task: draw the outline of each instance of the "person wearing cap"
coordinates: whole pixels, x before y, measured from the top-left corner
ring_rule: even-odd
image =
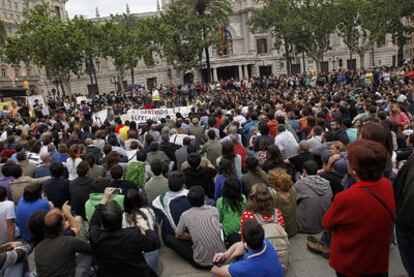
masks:
[[[201,145],[204,144],[205,140],[204,139],[204,127],[200,126],[199,123],[199,119],[196,117],[194,117],[191,122],[192,122],[192,126],[188,129],[188,134],[191,135],[195,136],[197,143]]]

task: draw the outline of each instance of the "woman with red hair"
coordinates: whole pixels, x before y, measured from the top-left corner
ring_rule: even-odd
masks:
[[[372,141],[361,139],[348,146],[349,174],[357,181],[350,189],[337,194],[330,208],[324,217],[323,224],[326,229],[333,231],[330,247],[330,265],[337,272],[337,276],[388,276],[389,256],[389,247],[391,240],[395,215],[395,206],[393,190],[391,182],[383,176],[389,155],[383,145]]]

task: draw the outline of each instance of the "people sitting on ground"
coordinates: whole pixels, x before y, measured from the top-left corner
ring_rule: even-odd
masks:
[[[53,162],[50,166],[50,170],[52,178],[45,182],[42,187],[43,192],[49,201],[53,203],[54,207],[61,208],[66,201],[70,201],[71,199],[69,187],[69,180],[63,178],[64,173],[65,169],[62,163],[57,162]]]
[[[243,175],[241,179],[242,187],[242,191],[244,195],[248,196],[253,186],[254,185],[258,183],[267,183],[267,177],[265,172],[259,167],[259,163],[257,159],[254,157],[248,157],[246,161],[246,165],[247,173],[243,174]]]
[[[52,164],[52,159],[48,152],[40,155],[41,163],[39,167],[37,167],[34,173],[34,178],[40,178],[48,176],[51,176],[50,168],[51,162]]]
[[[225,245],[221,235],[221,228],[218,210],[214,207],[207,205],[206,206],[204,189],[199,186],[193,186],[188,193],[188,200],[191,204],[191,208],[182,213],[180,217],[179,222],[175,231],[176,237],[172,240],[170,239],[168,243],[171,248],[189,262],[196,268],[210,268],[213,264],[213,260],[214,254],[225,250]]]
[[[174,241],[175,237],[175,230],[181,215],[184,211],[188,210],[191,206],[187,198],[188,190],[184,188],[185,181],[185,177],[180,171],[175,171],[170,173],[168,180],[168,189],[169,189],[166,193],[162,193],[158,196],[155,199],[152,203],[152,205],[157,216],[160,219],[162,236],[165,243],[168,247],[170,240]]]
[[[25,186],[23,195],[20,199],[16,207],[16,223],[19,228],[20,233],[22,237],[25,241],[30,241],[30,233],[27,226],[30,218],[32,214],[38,211],[47,211],[53,207],[49,203],[47,200],[42,199],[42,187],[40,184],[32,185]]]
[[[215,179],[214,200],[217,201],[217,199],[221,196],[222,196],[223,191],[224,183],[227,178],[234,177],[238,179],[238,177],[235,171],[234,165],[232,161],[227,159],[221,159],[221,160],[218,167],[218,173]]]
[[[151,203],[160,195],[168,191],[169,191],[168,181],[169,180],[165,177],[168,170],[168,165],[164,162],[158,159],[155,159],[151,164],[151,170],[154,176],[147,182],[146,183],[144,187],[144,190],[147,196],[148,202]]]
[[[15,219],[16,221],[15,207],[13,202],[7,199],[7,192],[4,187],[0,186],[0,245],[9,242],[14,242],[15,238],[18,233],[16,235],[16,230]]]
[[[89,198],[91,191],[91,186],[96,180],[87,176],[89,170],[89,165],[88,161],[82,161],[77,167],[77,178],[71,181],[69,185],[70,195],[72,208],[76,214],[80,216],[86,221],[85,206],[86,202]]]
[[[212,168],[208,167],[201,167],[201,161],[202,159],[200,153],[190,153],[188,157],[187,161],[190,166],[191,167],[184,170],[183,169],[183,173],[185,177],[185,183],[187,190],[194,186],[198,185],[202,187],[205,191],[206,195],[209,199],[214,199],[214,193],[215,187],[214,178],[216,175],[216,170]]]
[[[117,189],[113,188],[106,188],[101,203],[97,206],[90,222],[89,235],[89,239],[96,256],[98,267],[98,276],[106,277],[113,276],[137,276],[150,277],[158,275],[147,265],[142,252],[150,252],[159,249],[160,245],[159,239],[156,233],[150,229],[147,221],[143,219],[137,221],[135,227],[122,229],[122,222],[123,218],[122,209],[115,201],[111,201],[112,194]]]
[[[275,203],[275,207],[281,210],[286,227],[285,228],[288,235],[290,237],[294,236],[297,232],[297,212],[296,191],[292,181],[291,176],[284,170],[279,168],[269,171],[267,176],[268,180],[268,183],[271,188],[272,195]]]
[[[85,161],[86,159],[89,163],[90,171],[89,169],[88,175],[89,177],[97,179],[97,178],[101,178],[106,176],[106,174],[105,170],[102,166],[97,164],[96,161],[97,161],[96,156],[92,153],[87,153],[85,157]]]
[[[153,209],[149,207],[145,196],[135,189],[130,189],[126,191],[124,200],[123,205],[124,208],[122,224],[122,228],[128,228],[135,227],[138,221],[142,219],[147,220],[149,228],[153,231],[157,232],[156,218]],[[148,265],[156,272],[158,272],[158,266],[159,262],[160,250],[158,249],[153,251],[143,253],[145,259]]]
[[[86,219],[89,223],[91,219],[97,205],[101,202],[104,195],[105,188],[112,187],[113,183],[109,179],[103,178],[99,178],[94,181],[90,186],[90,190],[89,199],[85,203],[85,213]],[[112,195],[112,200],[117,202],[122,209],[124,208],[124,195],[127,191],[124,192],[120,189],[115,187],[117,190],[114,191]]]
[[[242,173],[242,160],[241,156],[235,153],[234,148],[233,142],[231,140],[223,143],[222,144],[222,156],[221,156],[217,159],[216,163],[220,168],[220,162],[225,159],[231,161],[235,171],[237,177],[241,179]]]
[[[91,265],[91,258],[79,254],[79,253],[88,254],[92,254],[92,250],[88,242],[81,238],[75,237],[79,232],[80,228],[80,218],[74,218],[71,213],[71,207],[65,203],[61,209],[53,209],[46,213],[40,213],[36,214],[30,219],[29,226],[30,231],[35,237],[35,263],[38,276],[75,276],[75,272],[82,274],[82,267],[85,266],[84,271]]]
[[[222,145],[218,139],[217,138],[216,132],[212,129],[211,129],[207,131],[208,139],[208,141],[203,145],[202,152],[206,154],[206,158],[211,162],[213,166],[217,166],[216,162],[218,158],[222,155]]]
[[[216,277],[247,276],[265,277],[269,276],[276,277],[283,277],[284,273],[280,262],[273,246],[265,237],[265,232],[263,228],[258,222],[253,219],[249,219],[244,222],[244,227],[242,231],[244,242],[240,242],[233,245],[224,253],[218,253],[214,256],[213,260],[215,264],[211,271]]]
[[[318,167],[315,161],[308,161],[303,164],[303,172],[302,177],[295,183],[297,206],[297,216],[298,232],[314,234],[322,231],[322,219],[331,204],[332,198],[332,192],[329,181],[317,175]]]
[[[131,181],[126,180],[122,179],[124,178],[124,171],[122,167],[118,164],[113,166],[110,171],[112,179],[112,185],[110,186],[120,189],[120,193],[123,194],[129,189],[138,189],[137,185]]]
[[[292,156],[288,158],[289,163],[293,165],[295,172],[302,173],[303,168],[303,164],[307,161],[311,160],[315,161],[313,154],[308,150],[310,150],[310,146],[308,142],[306,141],[301,141],[299,144],[299,153],[296,155]]]
[[[223,196],[218,199],[216,205],[220,218],[220,222],[223,227],[224,237],[227,245],[230,246],[237,242],[241,241],[240,232],[239,234],[240,227],[241,217],[246,209],[246,197],[242,193],[240,189],[240,184],[238,179],[234,177],[230,177],[225,180],[223,188]]]
[[[149,151],[147,154],[147,158],[146,162],[149,164],[151,164],[151,162],[157,159],[169,164],[170,160],[168,156],[162,151],[159,150],[159,144],[156,142],[152,142],[149,147]]]

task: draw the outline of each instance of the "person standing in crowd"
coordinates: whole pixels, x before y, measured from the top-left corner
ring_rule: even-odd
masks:
[[[395,216],[395,204],[393,196],[393,188],[391,182],[383,176],[388,158],[388,154],[384,147],[378,143],[366,140],[359,140],[348,146],[349,174],[357,181],[350,189],[337,194],[332,205],[324,216],[323,224],[326,229],[333,231],[330,252],[329,263],[339,276],[360,276],[364,275],[375,276],[388,276],[389,254],[389,248],[391,241]]]

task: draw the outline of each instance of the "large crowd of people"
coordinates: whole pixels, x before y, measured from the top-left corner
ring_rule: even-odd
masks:
[[[0,111],[0,245],[0,271],[5,276],[24,276],[29,273],[43,276],[159,276],[160,246],[170,248],[193,266],[219,277],[231,276],[284,277],[292,257],[289,240],[299,233],[309,234],[306,246],[313,253],[329,258],[329,264],[338,276],[388,276],[390,245],[397,242],[403,264],[410,277],[414,275],[414,127],[414,71],[409,63],[397,68],[381,67],[355,71],[339,69],[326,74],[309,72],[292,76],[253,78],[249,80],[224,80],[206,89],[202,84],[90,96],[79,104],[74,98],[54,95],[43,104],[38,101],[31,106],[17,101]],[[172,108],[191,105],[189,113],[138,122],[120,117],[132,109]],[[92,114],[107,109],[106,120],[97,121]]]

